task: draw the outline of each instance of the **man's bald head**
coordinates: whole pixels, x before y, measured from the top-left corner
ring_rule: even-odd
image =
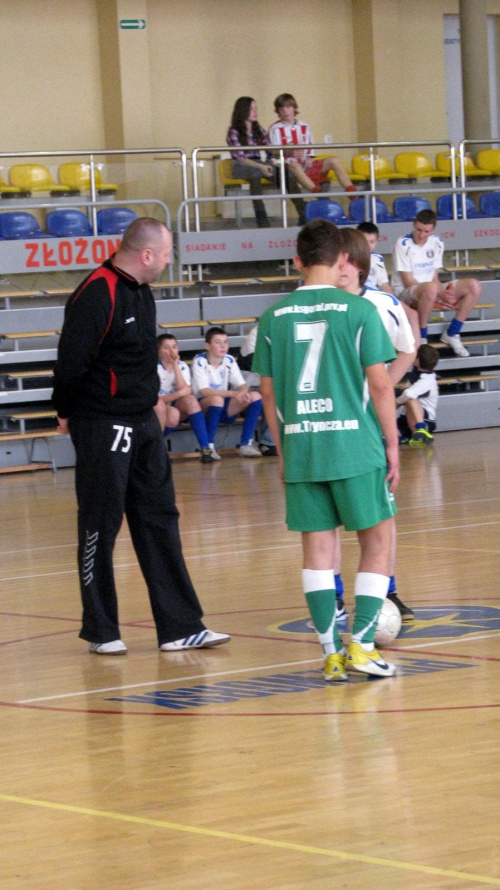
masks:
[[[158,279],[169,262],[172,249],[172,237],[165,225],[153,218],[141,217],[133,222],[124,233],[121,245],[114,259],[115,265],[134,277],[141,283],[149,283]]]
[[[153,245],[157,245],[164,235],[166,228],[162,223],[157,220],[152,218],[143,217],[135,220],[129,225],[124,234],[120,248],[120,250],[126,253],[131,252],[138,252]]]

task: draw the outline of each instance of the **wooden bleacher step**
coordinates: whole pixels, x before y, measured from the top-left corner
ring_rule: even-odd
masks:
[[[8,415],[9,420],[15,421],[26,420],[38,419],[55,418],[57,417],[57,411],[45,411],[21,412],[13,412]]]
[[[59,330],[44,330],[46,331],[22,332],[12,332],[0,334],[0,337],[8,340],[41,338],[53,336],[59,336],[62,332]]]
[[[50,438],[62,435],[55,429],[28,431],[23,431],[11,433],[0,433],[0,443],[7,442],[21,441],[25,443],[29,463],[24,465],[0,467],[0,473],[31,471],[45,469],[51,469],[55,472],[57,469],[54,456],[48,440]],[[31,461],[36,439],[44,439],[50,458],[45,461]]]
[[[33,463],[23,465],[0,467],[0,474],[34,471],[39,470],[45,470],[54,469],[51,464],[48,460],[47,462]]]
[[[437,382],[439,386],[458,385],[480,382],[485,382],[491,380],[499,379],[500,373],[493,373],[489,374],[470,374],[448,377],[438,378]],[[397,384],[397,389],[406,389],[410,385],[407,381]]]
[[[467,347],[470,345],[490,345],[498,342],[499,338],[498,337],[490,338],[471,338],[463,337],[462,340],[463,344]],[[430,342],[429,346],[430,345],[437,349],[452,349],[449,345],[438,340]]]
[[[251,317],[229,318],[210,320],[209,319],[208,324],[212,326],[223,326],[240,324],[253,324],[257,322],[257,317],[253,316]]]
[[[478,264],[470,264],[468,265],[461,265],[457,266],[443,267],[443,271],[450,274],[457,273],[480,272],[487,272],[492,267],[488,265]]]
[[[208,324],[202,320],[198,320],[196,321],[190,321],[182,322],[184,321],[172,322],[163,322],[157,323],[157,327],[168,330],[175,329],[192,328],[196,327],[198,328],[202,328]]]
[[[287,283],[294,284],[303,278],[299,273],[293,273],[289,275],[265,276],[259,276],[256,280],[260,283]]]
[[[54,372],[51,368],[51,370],[47,370],[43,370],[33,371],[24,371],[14,372],[10,371],[4,374],[0,374],[0,376],[4,376],[10,379],[14,380],[19,379],[19,380],[26,379],[42,377],[52,377]]]

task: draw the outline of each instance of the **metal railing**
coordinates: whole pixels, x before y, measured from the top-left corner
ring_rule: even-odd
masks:
[[[297,146],[298,149],[305,148],[320,152],[326,156],[330,155],[336,150],[356,150],[357,154],[363,151],[368,152],[370,193],[372,192],[371,210],[376,220],[376,196],[384,191],[378,187],[375,164],[381,149],[401,149],[415,147],[421,148],[440,147],[450,152],[453,158],[452,167],[452,188],[456,188],[456,177],[454,168],[455,148],[449,140],[431,140],[420,142],[377,142],[317,143],[305,146]],[[286,152],[290,150],[290,146],[262,146],[261,152],[277,155],[277,165],[279,172],[278,183],[281,199],[281,217],[284,228],[287,224],[286,200],[292,197],[310,197],[314,195],[305,191],[298,194],[287,194],[285,180]],[[226,154],[233,151],[248,153],[257,151],[255,146],[238,146],[237,149],[227,145],[221,146],[199,146],[193,149],[191,156],[193,197],[195,201],[200,198],[198,175],[198,159],[201,154]],[[194,224],[196,232],[201,232],[199,206],[194,203]],[[408,194],[408,189],[399,189],[392,187],[388,193]],[[211,200],[219,202],[219,196]],[[264,200],[271,200],[267,195]],[[234,197],[230,200],[235,201]]]
[[[466,162],[468,147],[479,144],[497,146],[498,139],[463,140],[457,149],[448,139],[416,142],[399,141],[330,143],[316,143],[307,147],[324,156],[346,152],[366,154],[368,162],[368,171],[365,186],[357,195],[366,201],[366,216],[377,222],[377,198],[411,194],[413,189],[422,195],[452,194],[452,219],[467,218],[466,196],[470,193],[493,190],[497,187],[490,182],[472,183],[467,179]],[[97,209],[105,206],[152,204],[160,207],[166,223],[171,228],[172,215],[166,203],[157,198],[131,199],[112,201],[99,199],[99,171],[103,160],[113,158],[123,162],[140,157],[174,158],[179,166],[182,199],[175,212],[178,232],[189,232],[193,218],[195,232],[200,233],[203,228],[199,209],[206,204],[220,203],[249,202],[255,200],[255,196],[241,194],[237,196],[201,195],[199,172],[202,155],[222,155],[237,150],[244,154],[255,151],[255,146],[232,147],[226,144],[215,146],[198,146],[192,150],[190,162],[185,151],[178,147],[142,148],[138,149],[68,150],[33,152],[0,152],[0,163],[5,160],[22,162],[29,160],[34,163],[59,159],[78,159],[89,166],[89,198],[83,201],[78,194],[71,198],[71,203],[89,208],[92,231],[97,235]],[[419,178],[404,184],[382,185],[383,176],[377,177],[376,163],[379,156],[407,150],[425,152],[439,147],[450,156],[450,180],[440,185],[428,183],[424,186]],[[288,227],[287,201],[293,198],[314,197],[318,195],[303,191],[288,193],[286,189],[286,146],[262,146],[261,152],[276,155],[277,181],[277,193],[258,196],[265,202],[280,201],[280,222],[283,228]],[[68,200],[59,203],[56,198],[50,201],[31,199],[29,206],[45,210],[68,206]],[[4,209],[25,209],[26,201],[10,198]],[[188,163],[192,165],[192,183],[188,181]],[[186,264],[179,263],[179,280]],[[341,197],[342,193],[332,192],[330,197]],[[188,269],[188,274],[191,279],[192,264]]]
[[[81,162],[87,164],[89,169],[90,200],[84,203],[92,208],[91,224],[95,231],[95,223],[96,207],[98,203],[99,187],[96,175],[101,165],[100,158],[117,158],[122,161],[132,158],[164,155],[176,157],[180,166],[182,199],[186,200],[189,196],[189,189],[187,169],[188,164],[186,151],[179,147],[162,147],[164,148],[130,149],[105,149],[68,150],[29,152],[0,152],[0,163],[4,159],[20,161],[29,159],[33,164],[44,160],[68,158],[85,159]],[[36,209],[40,208],[42,203],[32,199],[29,205]],[[14,207],[14,199],[10,199],[8,207]],[[189,217],[185,221],[187,231],[189,231]],[[131,204],[132,200],[128,200],[120,203]],[[75,194],[75,202],[76,204],[79,196]],[[148,198],[144,203],[153,203]],[[55,207],[54,201],[50,206]]]

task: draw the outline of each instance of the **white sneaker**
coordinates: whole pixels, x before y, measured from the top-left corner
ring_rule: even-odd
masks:
[[[105,643],[90,643],[88,652],[97,654],[114,656],[126,654],[128,650],[125,644],[119,639],[117,640]]]
[[[219,461],[221,460],[221,456],[216,452],[214,444],[210,444],[209,447],[211,452],[212,460],[215,461]]]
[[[175,641],[164,643],[159,647],[161,651],[179,651],[200,648],[209,648],[223,644],[230,640],[230,635],[218,633],[205,629],[198,633]]]
[[[259,457],[259,458],[263,456],[260,450],[254,445],[251,439],[247,445],[240,445],[239,452],[240,456],[250,458]]]
[[[440,341],[451,347],[456,356],[463,357],[469,357],[470,353],[463,344],[459,334],[454,335],[450,336],[446,331],[441,334]]]

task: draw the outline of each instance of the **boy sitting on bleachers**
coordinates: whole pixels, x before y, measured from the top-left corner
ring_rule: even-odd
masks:
[[[261,451],[253,444],[253,438],[258,419],[262,409],[262,400],[259,393],[250,391],[234,358],[228,354],[229,345],[227,334],[222,327],[212,327],[207,331],[205,344],[206,351],[195,356],[192,367],[192,383],[195,396],[199,399],[205,417],[210,449],[213,460],[221,460],[220,456],[215,449],[215,436],[219,423],[233,423],[239,414],[244,414],[244,420],[239,454],[244,457],[262,457]]]
[[[375,251],[379,241],[379,229],[375,223],[368,221],[364,221],[357,226],[357,230],[363,234],[370,248],[370,272],[365,284],[369,287],[375,288],[386,293],[392,294],[392,290],[389,283],[389,277],[383,256]]]
[[[438,397],[438,387],[436,374],[434,370],[439,360],[439,354],[435,348],[427,344],[423,344],[418,348],[414,368],[410,375],[410,384],[396,400],[397,404],[404,407],[398,418],[398,426],[400,433],[400,443],[407,442],[412,446],[430,444],[434,438],[433,434],[436,428],[436,416]]]
[[[214,459],[210,449],[204,415],[198,401],[192,393],[190,369],[187,364],[180,359],[177,338],[172,334],[167,333],[157,337],[158,355],[158,372],[160,385],[158,402],[156,408],[156,412],[163,430],[176,428],[187,417],[199,443],[202,463],[212,463]]]

